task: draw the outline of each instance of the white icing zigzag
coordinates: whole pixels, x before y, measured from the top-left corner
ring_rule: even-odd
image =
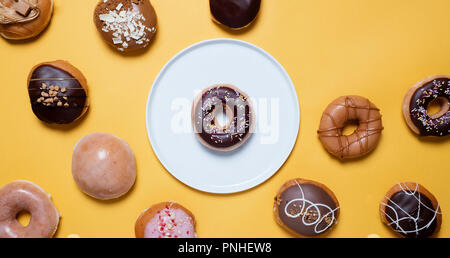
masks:
[[[335,216],[335,212],[340,208],[338,207],[334,209],[324,204],[318,203],[314,203],[309,200],[305,199],[304,193],[302,188],[299,183],[295,181],[300,190],[301,196],[300,198],[294,199],[290,201],[286,204],[284,211],[287,217],[294,218],[298,218],[312,209],[316,211],[318,216],[317,219],[312,222],[307,222],[305,219],[306,216],[303,216],[301,222],[306,226],[314,226],[314,230],[317,235],[325,231],[329,228],[334,224],[336,220]],[[292,203],[297,201],[302,202],[301,206],[301,210],[296,214],[292,215],[288,212],[288,208]],[[318,227],[325,218],[331,214],[332,219],[330,223],[324,223],[328,225],[319,231]],[[322,207],[329,211],[326,214],[322,215],[320,211],[319,207]],[[305,210],[305,204],[310,204]]]
[[[391,226],[395,223],[396,228],[392,227],[397,232],[405,234],[414,233],[418,236],[420,231],[425,229],[429,227],[433,223],[436,218],[437,214],[441,214],[438,212],[439,208],[439,203],[438,203],[435,211],[432,206],[431,209],[421,201],[421,195],[418,191],[420,185],[416,183],[416,186],[414,190],[409,189],[405,182],[403,187],[402,183],[398,183],[403,192],[407,195],[412,196],[418,201],[417,216],[415,217],[404,210],[396,203],[391,200],[385,195],[386,203],[384,201],[382,204],[393,211],[395,215],[395,219],[391,217],[382,209],[381,212],[388,218],[392,221],[389,225]],[[420,213],[422,207],[429,210],[433,212],[434,214],[433,218],[424,226],[419,228],[418,224]],[[406,220],[411,220],[415,225],[415,230],[405,230],[400,226],[400,222]],[[394,206],[399,209],[408,216],[400,217],[395,209]],[[389,201],[395,205],[393,206],[389,205]],[[414,195],[418,192],[418,196]]]

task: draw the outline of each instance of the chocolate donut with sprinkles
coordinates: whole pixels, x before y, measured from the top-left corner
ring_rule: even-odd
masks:
[[[421,81],[412,87],[405,96],[403,104],[403,112],[405,120],[412,131],[421,136],[429,136],[442,137],[450,135],[450,77],[443,75],[436,75],[427,78]],[[439,111],[433,115],[428,112],[428,107],[433,104],[436,104],[440,106]]]
[[[201,92],[194,100],[192,111],[192,121],[195,134],[203,145],[214,150],[223,151],[230,151],[239,147],[246,142],[253,132],[255,123],[254,112],[249,97],[243,92],[234,86],[227,84],[220,84],[208,88]],[[227,116],[227,124],[221,125],[216,116],[221,112]]]

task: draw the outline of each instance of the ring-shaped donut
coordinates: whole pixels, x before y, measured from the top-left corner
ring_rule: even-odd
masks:
[[[214,150],[223,151],[230,151],[239,147],[246,142],[254,130],[255,118],[253,109],[249,97],[243,92],[234,86],[227,84],[215,85],[204,90],[195,98],[192,110],[192,121],[195,134],[203,145]],[[228,119],[226,125],[222,126],[217,119],[217,114],[221,112],[225,113]]]
[[[383,129],[380,111],[374,104],[367,99],[359,96],[343,96],[332,102],[323,113],[318,131],[319,137],[323,145],[329,153],[341,159],[360,157],[372,151],[377,145],[379,141],[381,133]],[[358,126],[352,135],[343,135],[343,128],[351,121],[358,121]]]
[[[51,238],[55,233],[58,227],[60,215],[51,200],[50,195],[45,192],[42,188],[31,182],[25,181],[15,181],[3,187],[0,191],[0,238]],[[23,211],[27,211],[32,215],[28,225],[24,226],[18,222],[17,215]]]
[[[403,115],[410,129],[415,133],[421,136],[429,136],[444,137],[450,134],[450,77],[445,75],[434,75],[419,82],[410,89],[405,96],[403,104]],[[434,114],[429,114],[427,109],[431,102],[436,102],[440,107],[439,111]]]

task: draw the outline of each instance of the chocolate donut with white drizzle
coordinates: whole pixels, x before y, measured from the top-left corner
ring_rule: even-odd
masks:
[[[403,182],[395,185],[390,189],[383,199],[380,205],[380,213],[382,222],[388,226],[394,231],[404,237],[411,238],[424,238],[429,237],[439,232],[442,222],[442,215],[440,205],[436,198],[424,187],[418,183],[408,182]]]
[[[339,216],[340,210],[339,202],[331,190],[323,184],[311,180],[299,179],[294,179],[286,182],[280,189],[275,197],[273,210],[275,217],[277,223],[288,231],[298,236],[305,237],[317,237],[329,231],[337,222]]]
[[[249,97],[243,92],[234,86],[227,84],[222,84],[209,87],[200,93],[194,100],[192,111],[192,121],[195,134],[202,144],[209,148],[220,151],[230,151],[236,149],[249,139],[254,130],[255,116]],[[226,114],[228,121],[225,126],[221,126],[216,117],[219,111]]]

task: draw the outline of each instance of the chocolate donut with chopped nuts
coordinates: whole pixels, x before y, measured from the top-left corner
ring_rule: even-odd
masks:
[[[148,47],[157,30],[157,18],[156,13],[149,0],[100,0],[94,12],[94,22],[103,39],[113,48],[123,53],[133,52]]]
[[[32,68],[28,78],[28,90],[32,109],[35,115],[42,121],[47,123],[68,124],[78,119],[85,114],[89,106],[87,80],[79,70],[66,61],[59,60],[57,61],[41,63]]]

